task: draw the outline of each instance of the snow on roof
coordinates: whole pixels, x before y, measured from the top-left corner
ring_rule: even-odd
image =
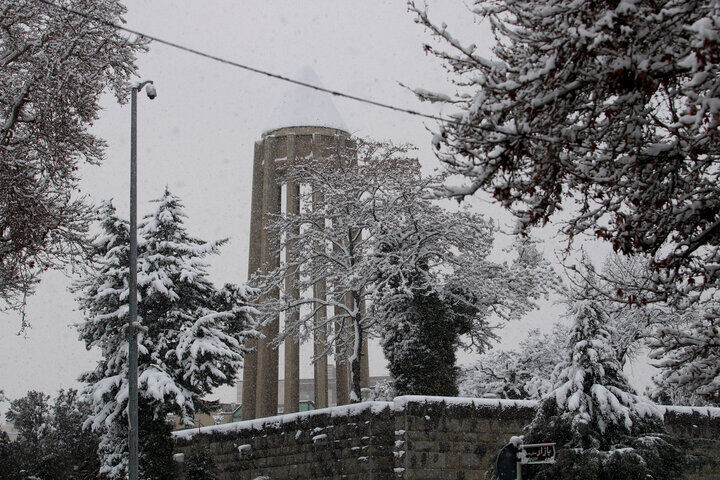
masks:
[[[327,127],[342,130],[347,132],[348,128],[334,105],[330,94],[292,83],[285,93],[281,101],[276,107],[266,124],[263,133],[282,128],[306,126],[311,127]],[[319,78],[311,67],[305,66],[292,78],[315,86],[323,87]]]

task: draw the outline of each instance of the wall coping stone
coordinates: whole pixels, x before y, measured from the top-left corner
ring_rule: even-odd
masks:
[[[248,430],[262,430],[268,427],[279,427],[284,424],[293,423],[310,417],[327,415],[331,417],[354,416],[367,412],[374,413],[379,413],[387,409],[397,412],[406,410],[410,405],[425,404],[442,404],[461,407],[513,409],[535,409],[539,402],[535,400],[516,400],[484,398],[423,396],[397,396],[392,402],[386,401],[372,401],[313,410],[218,425],[180,430],[173,432],[173,437],[177,440],[189,440],[200,434],[223,434]],[[720,408],[713,407],[665,406],[658,405],[658,409],[663,416],[668,413],[677,416],[707,417],[711,419],[720,419]]]

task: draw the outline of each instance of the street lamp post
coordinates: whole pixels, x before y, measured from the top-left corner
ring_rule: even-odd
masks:
[[[129,293],[129,323],[128,328],[129,358],[128,379],[129,393],[128,406],[129,428],[128,440],[129,444],[129,453],[128,476],[129,480],[138,480],[138,437],[139,433],[138,416],[138,352],[136,332],[137,320],[137,93],[147,85],[146,91],[149,98],[153,100],[156,96],[156,92],[151,80],[136,83],[131,89],[131,152],[130,175],[130,270]]]

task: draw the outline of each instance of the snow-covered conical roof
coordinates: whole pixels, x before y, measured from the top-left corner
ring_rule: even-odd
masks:
[[[292,83],[285,93],[281,101],[274,110],[263,129],[263,134],[282,128],[291,127],[328,127],[348,132],[348,128],[342,119],[333,102],[330,94]],[[324,87],[314,70],[306,65],[293,78],[305,83],[320,87]]]

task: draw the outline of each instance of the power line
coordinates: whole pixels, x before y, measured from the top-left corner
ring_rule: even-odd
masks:
[[[56,4],[49,0],[35,0],[47,5],[107,26],[149,39],[155,42],[215,61],[255,73],[270,77],[275,79],[309,88],[343,98],[372,105],[383,108],[443,122],[460,123],[457,120],[420,112],[413,110],[334,90],[321,87],[278,74],[230,60],[170,41],[132,29],[66,6]]]
[[[301,86],[342,98],[402,113],[465,127],[472,129],[510,137],[521,138],[553,144],[557,144],[605,153],[618,154],[615,149],[584,145],[540,134],[526,134],[518,132],[502,131],[492,127],[465,123],[457,119],[428,114],[362,97],[318,86],[244,64],[208,53],[148,34],[124,26],[66,6],[54,3],[50,0],[35,0],[53,8],[70,13],[115,29],[124,31],[182,51],[238,68],[289,83]],[[633,155],[640,157],[656,158],[656,156],[639,152]]]

